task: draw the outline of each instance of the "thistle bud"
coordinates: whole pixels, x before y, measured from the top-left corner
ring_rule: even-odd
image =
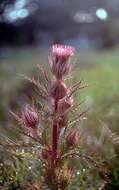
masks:
[[[21,120],[25,127],[26,126],[28,128],[34,128],[32,129],[36,128],[39,122],[39,117],[38,113],[36,109],[28,105],[26,105],[26,107],[22,110],[21,119]]]
[[[71,64],[70,66],[69,61],[70,57],[74,55],[74,48],[70,46],[61,45],[55,44],[57,45],[53,45],[52,48],[52,56],[50,60],[49,61],[50,67],[52,72],[56,77],[58,79],[62,79],[63,76],[67,74],[68,74],[71,69]]]
[[[79,141],[79,135],[78,131],[74,130],[72,131],[67,135],[66,139],[66,143],[68,147],[76,147],[78,145]]]
[[[52,81],[51,86],[50,84],[49,94],[51,97],[57,100],[61,99],[66,96],[67,92],[67,88],[64,82],[60,80],[56,80],[58,81]]]
[[[74,101],[72,96],[70,97],[66,96],[68,97],[65,97],[60,100],[59,99],[58,106],[58,113],[60,114],[64,114],[67,110],[73,106],[73,101]]]

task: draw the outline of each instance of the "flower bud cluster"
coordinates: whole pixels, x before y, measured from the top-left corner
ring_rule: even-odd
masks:
[[[50,59],[49,60],[50,70],[51,68],[52,73],[55,77],[55,80],[52,81],[49,88],[49,95],[51,98],[51,102],[53,97],[54,101],[57,101],[57,108],[53,108],[54,106],[54,104],[51,104],[52,108],[52,109],[54,112],[59,114],[62,115],[73,105],[73,97],[69,97],[68,93],[68,89],[65,83],[64,82],[63,77],[68,74],[69,74],[71,68],[70,61],[71,56],[73,56],[74,52],[74,48],[70,46],[61,45],[55,44],[57,45],[53,45],[52,50],[52,54]]]
[[[36,108],[34,107],[29,106],[31,105],[27,105],[21,110],[21,114],[19,115],[15,115],[17,114],[12,113],[20,124],[24,127],[29,131],[30,135],[31,136],[36,139],[38,136],[38,130],[39,118],[39,114]]]
[[[49,61],[50,67],[53,74],[58,79],[62,79],[63,77],[63,76],[68,74],[71,68],[70,61],[69,63],[70,57],[74,55],[74,48],[70,46],[68,46],[56,44],[57,45],[53,45],[52,50],[52,57]]]
[[[38,113],[36,109],[28,105],[27,104],[23,110],[22,109],[21,119],[24,125],[29,128],[36,128],[39,122],[39,117]]]

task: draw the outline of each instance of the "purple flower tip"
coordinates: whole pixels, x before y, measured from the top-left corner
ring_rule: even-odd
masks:
[[[61,56],[68,58],[69,58],[69,57],[74,55],[75,48],[74,48],[71,46],[62,45],[58,44],[56,44],[52,46],[52,51],[53,55],[60,57],[60,56],[63,57]]]

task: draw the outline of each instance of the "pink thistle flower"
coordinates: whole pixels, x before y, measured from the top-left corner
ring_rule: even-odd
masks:
[[[38,128],[39,118],[38,111],[34,108],[28,105],[27,104],[23,110],[22,109],[20,120],[21,122],[20,123],[27,128],[30,134],[33,138],[37,138],[38,136],[38,130],[37,126]]]
[[[28,128],[36,128],[39,122],[39,117],[38,113],[36,109],[28,105],[27,104],[23,110],[22,109],[21,120],[24,126],[26,126]]]
[[[58,105],[58,109],[57,109],[59,114],[63,114],[67,111],[69,111],[67,110],[73,106],[73,104],[74,100],[72,96],[68,97],[70,96],[67,96],[59,100]]]
[[[60,59],[60,58],[63,59],[64,57],[64,60],[68,60],[69,58],[70,57],[74,55],[74,53],[75,49],[73,47],[64,45],[56,44],[52,46],[52,51],[53,55]]]
[[[75,130],[73,130],[67,135],[66,139],[66,143],[68,147],[76,147],[78,145],[79,141],[79,132]]]
[[[38,136],[38,130],[39,116],[38,112],[35,108],[30,106],[31,105],[26,105],[22,110],[20,114],[15,114],[15,113],[11,111],[11,113],[19,123],[21,125],[25,127],[28,131],[29,135],[33,137],[33,138],[37,138]]]
[[[71,69],[71,64],[70,66],[69,61],[70,57],[74,55],[74,53],[75,49],[73,47],[69,46],[62,45],[58,44],[54,45],[52,47],[52,56],[50,60],[49,59],[49,63],[51,68],[52,73],[56,76],[57,79],[62,79],[63,76],[69,73]]]
[[[63,81],[59,80],[55,81],[52,81],[50,87],[49,91],[49,95],[56,100],[57,100],[61,99],[67,95],[67,87]]]

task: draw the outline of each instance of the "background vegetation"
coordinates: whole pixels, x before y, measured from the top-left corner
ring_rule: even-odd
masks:
[[[119,139],[118,137],[119,133],[118,125],[119,121],[119,114],[118,116],[119,108],[119,77],[118,72],[119,68],[118,57],[118,47],[109,51],[89,50],[81,51],[77,52],[75,61],[75,71],[74,78],[68,81],[82,79],[84,83],[90,85],[77,94],[77,101],[84,101],[81,107],[81,111],[84,108],[90,108],[82,120],[81,124],[81,131],[87,134],[87,140],[88,144],[100,153],[107,162],[107,166],[109,169],[108,175],[110,183],[104,188],[111,189],[118,189],[119,187],[118,181],[119,177],[118,147]],[[4,49],[5,54],[2,55],[0,61],[0,102],[0,141],[5,142],[6,137],[15,140],[19,139],[21,143],[22,140],[16,132],[17,126],[14,126],[14,122],[9,112],[10,109],[17,110],[26,100],[28,103],[32,95],[35,95],[31,87],[20,75],[25,74],[31,75],[36,74],[35,66],[38,64],[46,64],[47,60],[48,50],[37,48],[35,49],[13,50],[9,51]],[[32,154],[29,150],[31,149],[20,149],[15,156],[4,151],[0,145],[0,183],[2,190],[4,185],[4,189],[17,189],[30,188],[30,185],[35,183],[40,176],[39,168],[41,167],[38,162],[38,161],[32,158]],[[102,188],[103,190],[103,183],[99,174],[93,167],[89,167],[85,168],[85,165],[81,165],[77,178],[72,189],[76,189],[76,185],[82,189],[90,189],[92,190]]]

